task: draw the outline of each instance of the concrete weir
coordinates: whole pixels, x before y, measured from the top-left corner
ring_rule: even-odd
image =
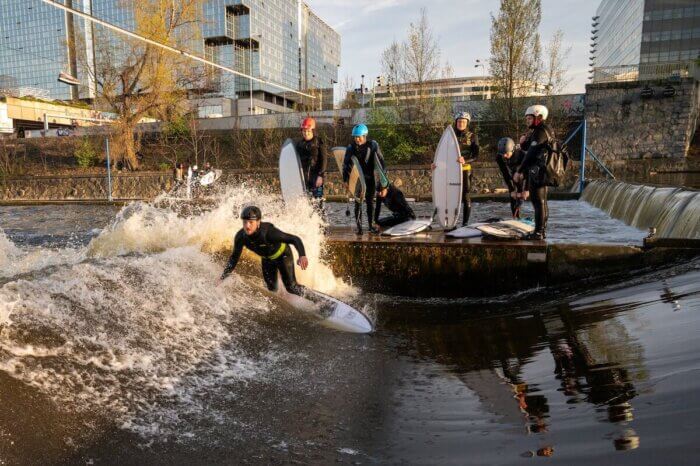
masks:
[[[403,238],[389,238],[369,235],[357,236],[350,228],[332,228],[327,236],[326,260],[336,274],[368,291],[410,296],[451,297],[492,296],[546,286],[557,285],[584,279],[593,280],[614,276],[626,276],[649,267],[659,266],[700,255],[700,244],[691,240],[665,242],[660,240],[641,246],[598,244],[550,244],[545,241],[505,241],[482,239],[447,239],[441,231],[434,231]]]

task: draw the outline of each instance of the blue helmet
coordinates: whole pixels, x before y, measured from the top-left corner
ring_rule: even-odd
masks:
[[[354,127],[352,131],[352,137],[367,136],[368,134],[368,127],[364,124],[359,124]]]

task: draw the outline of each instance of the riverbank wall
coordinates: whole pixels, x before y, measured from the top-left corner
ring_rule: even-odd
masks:
[[[42,176],[0,177],[0,201],[6,203],[40,201],[102,201],[109,197],[106,171],[94,174]],[[620,179],[648,184],[685,185],[691,188],[700,173],[700,158],[677,160],[669,159],[614,161],[609,164],[609,169]],[[153,172],[112,172],[112,199],[151,200],[163,193],[168,192],[176,185],[170,171]],[[394,166],[389,171],[389,176],[392,181],[399,184],[407,197],[419,200],[430,200],[432,191],[430,167],[426,165]],[[250,183],[264,187],[272,192],[279,192],[278,170],[271,168],[254,169],[224,170],[220,186]],[[492,162],[473,163],[473,194],[495,194],[505,189],[498,166]],[[326,176],[325,192],[328,199],[341,198],[345,195],[339,172],[333,165]],[[561,191],[571,191],[578,179],[579,162],[572,162],[566,185]],[[605,175],[590,161],[587,165],[587,178],[600,178]]]

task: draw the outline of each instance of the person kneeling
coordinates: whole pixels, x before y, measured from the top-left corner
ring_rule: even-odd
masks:
[[[377,186],[377,192],[376,203],[374,215],[375,215],[375,222],[382,230],[405,222],[416,218],[414,212],[408,204],[403,193],[394,185],[390,183],[387,187]],[[393,214],[380,219],[379,216],[382,204],[384,204]]]
[[[528,195],[526,184],[526,180],[513,181],[513,177],[521,163],[525,154],[514,142],[511,138],[505,137],[498,140],[496,160],[502,175],[504,181],[509,191],[511,211],[514,219],[520,219],[520,213],[523,200],[527,199]]]
[[[296,282],[293,254],[289,245],[293,245],[299,254],[298,264],[303,271],[309,266],[303,243],[299,237],[282,232],[270,223],[261,221],[261,210],[255,206],[250,206],[243,209],[241,216],[243,226],[234,237],[233,251],[221,276],[222,281],[233,272],[239,260],[244,246],[262,258],[262,274],[268,290],[277,292],[277,280],[278,272],[286,289],[289,293],[301,296],[306,296],[306,288]]]

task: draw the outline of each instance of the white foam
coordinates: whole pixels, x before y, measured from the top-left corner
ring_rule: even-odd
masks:
[[[204,404],[200,394],[217,386],[269,376],[273,369],[286,366],[284,350],[274,348],[252,356],[242,343],[262,332],[255,316],[270,310],[270,302],[253,293],[236,275],[219,285],[222,263],[215,263],[212,253],[230,250],[233,236],[240,227],[238,211],[252,200],[263,210],[264,218],[285,231],[302,237],[311,265],[306,272],[299,271],[299,282],[335,296],[351,296],[355,291],[336,278],[320,259],[323,246],[322,219],[307,201],[285,207],[277,197],[244,187],[230,190],[215,198],[209,210],[194,216],[182,214],[192,206],[133,203],[121,210],[114,221],[83,249],[18,248],[0,231],[0,259],[6,283],[0,287],[0,370],[40,390],[61,405],[77,410],[94,410],[105,412],[120,425],[147,437],[182,433],[182,420],[190,414],[222,420],[225,415]],[[17,274],[32,272],[18,280]]]
[[[52,273],[32,281],[20,280],[7,283],[0,288],[0,370],[48,394],[58,402],[79,410],[99,409],[111,412],[113,417],[125,424],[141,427],[150,421],[150,415],[175,421],[183,412],[196,409],[193,396],[204,386],[253,377],[275,360],[254,360],[236,347],[236,338],[257,329],[252,313],[267,312],[266,304],[235,288],[243,285],[234,280],[221,287],[212,286],[221,270],[209,257],[194,248],[179,248],[148,256],[111,258],[60,267]],[[153,414],[159,397],[170,397],[177,409]]]
[[[84,251],[72,248],[55,249],[51,249],[39,247],[33,247],[21,248],[17,246],[7,237],[2,229],[0,229],[0,278],[9,278],[18,275],[32,272],[52,266],[63,264],[76,263],[80,261],[84,258]]]
[[[194,246],[208,252],[221,252],[231,250],[233,236],[242,227],[238,216],[244,206],[254,204],[261,208],[264,220],[272,223],[285,232],[299,236],[303,241],[310,264],[306,272],[297,269],[299,282],[320,291],[346,299],[355,295],[355,290],[335,277],[321,259],[324,243],[323,227],[325,222],[307,199],[301,199],[292,205],[284,205],[279,196],[264,193],[257,189],[243,185],[223,192],[215,201],[211,209],[199,215],[189,216],[180,215],[181,207],[176,204],[164,206],[162,202],[144,203],[133,203],[123,209],[112,224],[90,242],[88,254],[94,257],[107,257],[137,252],[144,253],[157,252],[176,247]]]

